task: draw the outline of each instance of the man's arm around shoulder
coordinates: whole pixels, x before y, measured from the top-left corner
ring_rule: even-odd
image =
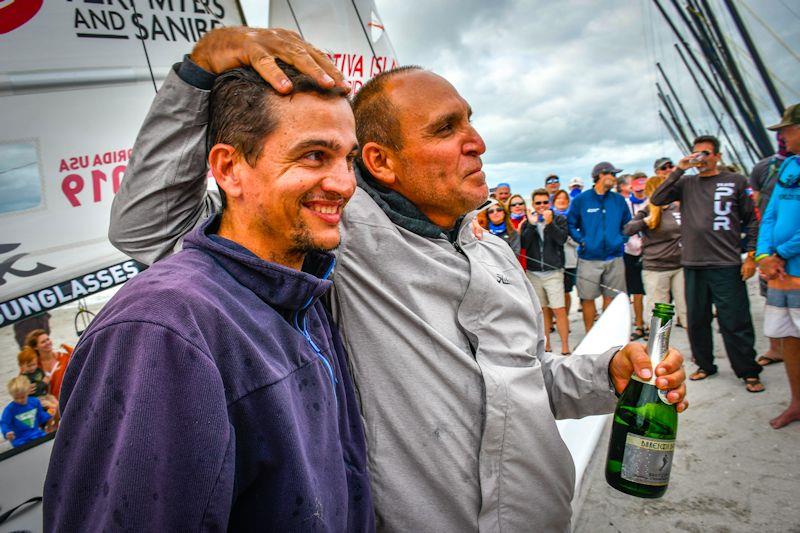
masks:
[[[82,340],[66,375],[62,391],[62,422],[55,441],[45,485],[44,521],[45,531],[93,531],[127,529],[142,531],[157,529],[164,531],[226,529],[232,501],[234,463],[233,438],[228,419],[223,384],[213,361],[198,348],[173,331],[152,323],[124,322],[101,328]]]
[[[682,194],[682,185],[681,180],[686,170],[676,167],[668,177],[653,193],[650,198],[650,202],[654,205],[663,206],[675,201],[681,200]]]

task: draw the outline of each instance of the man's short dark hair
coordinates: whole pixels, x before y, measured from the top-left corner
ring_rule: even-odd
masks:
[[[550,194],[546,189],[542,188],[538,188],[532,192],[531,197],[533,199],[537,196],[547,196],[549,200]]]
[[[409,72],[423,70],[421,66],[411,65],[400,67],[382,72],[366,82],[353,99],[352,103],[356,125],[356,135],[359,145],[363,148],[368,142],[373,142],[396,151],[402,149],[402,134],[396,108],[389,99],[385,90],[386,84],[392,77]]]
[[[254,166],[260,157],[265,137],[274,131],[278,125],[274,105],[281,96],[252,68],[237,68],[225,72],[218,76],[211,91],[210,100],[207,149],[218,143],[230,144],[246,160],[249,165]],[[346,93],[341,87],[325,88],[317,84],[315,80],[280,61],[276,62],[293,84],[292,95],[299,93],[314,93],[326,98],[346,97]]]
[[[694,146],[700,143],[708,143],[712,144],[713,148],[713,153],[716,154],[720,153],[720,142],[718,138],[714,136],[710,135],[703,135],[695,138],[692,144]]]

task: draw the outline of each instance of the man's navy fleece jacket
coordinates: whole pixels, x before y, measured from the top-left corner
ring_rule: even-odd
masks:
[[[588,189],[572,201],[567,219],[570,236],[579,243],[578,254],[580,258],[586,260],[601,261],[608,260],[623,256],[624,245],[628,238],[623,231],[625,224],[631,220],[631,215],[624,198],[620,195],[611,191],[603,195],[598,195],[594,189]]]
[[[241,246],[212,234],[219,218],[212,218],[186,238],[183,251],[158,263],[129,282],[104,308],[81,338],[66,374],[62,391],[62,420],[54,445],[44,491],[45,531],[90,531],[113,530],[150,531],[373,531],[374,518],[367,471],[364,433],[343,346],[319,297],[330,288],[331,254],[309,254],[302,272],[263,261]]]

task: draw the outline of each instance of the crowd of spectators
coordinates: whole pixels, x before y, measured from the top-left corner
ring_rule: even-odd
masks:
[[[796,281],[795,247],[800,245],[800,210],[789,211],[799,197],[791,189],[798,186],[797,158],[792,158],[791,143],[800,128],[800,108],[793,105],[775,129],[779,132],[779,152],[757,163],[749,180],[734,168],[722,164],[719,140],[706,134],[694,140],[692,153],[675,163],[666,156],[655,160],[651,177],[641,172],[626,174],[609,162],[599,162],[591,171],[593,186],[584,191],[582,178],[570,179],[568,191],[560,188],[560,178],[552,173],[544,179],[544,188],[533,191],[529,208],[521,194],[513,194],[508,184],[502,184],[521,240],[521,251],[515,249],[545,311],[546,330],[559,332],[562,355],[569,355],[569,330],[570,292],[576,286],[586,331],[590,330],[597,318],[595,300],[602,296],[604,309],[618,293],[628,293],[633,305],[632,340],[649,338],[647,321],[656,302],[673,302],[676,309],[675,326],[686,328],[696,369],[689,378],[698,382],[715,374],[711,324],[715,316],[732,369],[751,393],[766,390],[758,377],[763,366],[784,361],[789,351],[795,354],[800,320],[800,282]],[[764,266],[761,270],[761,294],[766,297],[765,332],[770,338],[770,351],[757,358],[746,281],[755,274],[757,241]],[[771,423],[776,428],[800,418],[797,362],[786,363],[794,396],[789,409]],[[784,194],[770,202],[776,184]],[[759,239],[759,223],[763,214],[764,228]],[[782,237],[773,237],[777,227]],[[552,350],[548,336],[546,350]]]

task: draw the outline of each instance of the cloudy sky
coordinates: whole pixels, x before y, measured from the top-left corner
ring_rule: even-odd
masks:
[[[717,134],[717,128],[672,46],[676,42],[651,0],[491,0],[450,0],[410,1],[374,0],[401,64],[419,64],[447,77],[473,106],[475,124],[487,143],[485,159],[488,182],[510,181],[514,190],[525,192],[542,185],[545,175],[556,172],[565,184],[572,175],[588,179],[593,164],[606,159],[627,171],[651,171],[654,159],[663,155],[679,157],[679,151],[658,118],[655,62],[660,60],[697,128]],[[800,8],[794,0],[736,0],[768,67],[790,87],[779,86],[786,104],[800,101]],[[764,123],[776,122],[778,118],[764,89],[753,73],[753,90],[762,103]],[[720,0],[710,0],[725,32],[738,44],[741,41]],[[747,10],[747,5],[793,49],[794,56],[782,47]],[[743,69],[756,73],[750,62]]]

